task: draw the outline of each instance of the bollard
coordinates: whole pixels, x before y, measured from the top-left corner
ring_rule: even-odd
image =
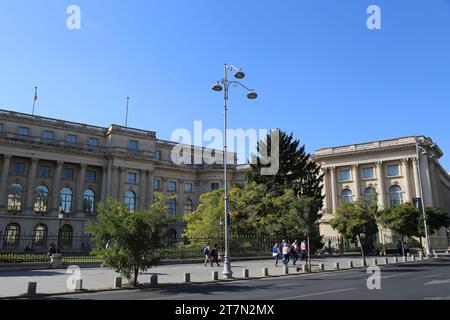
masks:
[[[397,264],[399,263],[399,260],[397,256],[394,258],[394,263]]]
[[[306,264],[302,265],[302,272],[306,272],[304,273],[308,272],[308,266],[309,265]]]
[[[249,278],[249,269],[245,268],[247,269],[243,269],[243,278]]]
[[[336,262],[335,265],[335,270],[339,270],[340,269],[340,265],[339,262]]]
[[[361,260],[361,264],[364,268],[365,267],[367,266],[367,262],[363,259]]]
[[[412,255],[412,261],[416,261],[416,255],[414,255],[416,254]]]
[[[122,277],[115,277],[114,286],[114,288],[121,288],[122,286]]]
[[[27,294],[31,295],[36,294],[37,290],[37,282],[30,282],[28,283]]]
[[[408,262],[407,258],[408,257],[404,256],[401,262],[405,262],[404,263]]]
[[[373,262],[374,266],[378,266],[378,262],[377,259],[373,259],[375,260]]]
[[[79,291],[83,290],[83,280],[81,279],[77,279],[75,282],[75,291]]]
[[[448,255],[449,255],[449,250],[446,250],[445,254]]]
[[[325,265],[322,263],[320,263],[319,266],[320,271],[325,271]]]
[[[190,281],[190,273],[184,273],[184,283],[189,283]]]
[[[289,273],[289,268],[287,264],[286,263],[283,267],[283,273],[284,275],[288,275]]]
[[[348,266],[350,269],[354,267],[353,261],[348,261]]]
[[[386,266],[388,263],[389,265],[389,260],[386,256],[386,258],[384,258]]]
[[[214,281],[218,280],[218,271],[212,271],[212,273],[211,277],[213,281]]]
[[[265,277],[269,276],[269,269],[267,268],[263,268],[262,271],[263,277]]]
[[[150,277],[150,284],[152,285],[156,285],[158,282],[158,275],[154,274],[153,273]]]

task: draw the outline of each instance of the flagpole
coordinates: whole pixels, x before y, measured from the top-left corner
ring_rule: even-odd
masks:
[[[37,87],[35,87],[35,93],[33,101],[32,115],[34,115],[35,110],[35,106],[37,94]]]
[[[128,127],[128,117],[129,101],[129,97],[127,97],[126,113],[125,127]]]

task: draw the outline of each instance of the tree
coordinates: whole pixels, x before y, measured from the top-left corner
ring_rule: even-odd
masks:
[[[425,211],[429,236],[430,235],[434,234],[436,230],[438,230],[443,227],[448,228],[450,225],[450,218],[447,212],[439,208],[427,207],[426,206]],[[425,237],[424,223],[422,214],[419,212],[418,224],[419,236],[421,237]]]
[[[99,204],[98,209],[98,222],[91,221],[85,229],[92,234],[97,247],[93,252],[109,266],[114,268],[130,281],[132,281],[133,286],[137,286],[139,273],[145,271],[152,266],[157,264],[159,259],[158,254],[158,250],[161,246],[160,239],[165,233],[170,223],[175,221],[167,216],[166,198],[159,194],[155,194],[156,202],[153,203],[148,210],[132,212],[129,212],[125,204],[114,199],[110,198],[104,203]]]
[[[362,240],[362,236],[369,236],[377,233],[378,229],[374,211],[374,207],[367,207],[363,201],[360,201],[355,203],[345,203],[338,207],[335,217],[330,222],[332,228],[348,239],[357,239],[360,245],[361,253],[364,263],[366,263],[365,256],[365,252]]]

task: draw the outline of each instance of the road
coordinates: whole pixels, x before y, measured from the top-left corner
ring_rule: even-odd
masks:
[[[450,300],[450,258],[442,258],[437,260],[389,266],[381,266],[381,290],[368,290],[367,281],[370,275],[366,269],[355,269],[332,272],[306,274],[284,277],[234,281],[223,283],[196,284],[163,286],[142,290],[135,290],[74,294],[59,296],[49,296],[44,299],[115,300],[258,300],[308,300],[312,299],[329,300],[341,299],[348,300],[372,300],[383,299],[392,300],[441,299]]]

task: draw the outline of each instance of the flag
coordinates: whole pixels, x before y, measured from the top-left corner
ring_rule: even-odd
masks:
[[[34,101],[37,101],[38,99],[37,93],[37,89],[36,87],[35,92]]]

